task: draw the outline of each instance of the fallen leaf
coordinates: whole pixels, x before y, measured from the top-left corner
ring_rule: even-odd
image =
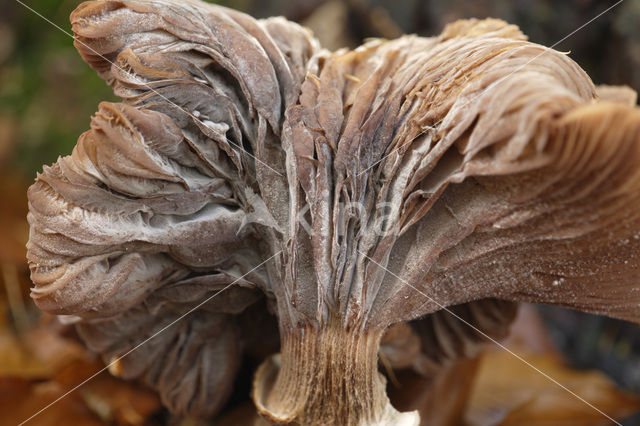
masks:
[[[160,401],[156,393],[138,384],[115,378],[105,371],[93,377],[92,376],[103,369],[104,365],[97,355],[91,353],[75,340],[64,336],[65,328],[44,314],[37,326],[17,335],[8,324],[0,324],[0,424],[18,424],[45,408],[28,425],[51,426],[65,424],[84,425],[145,425],[153,414],[161,409]],[[0,311],[6,311],[6,305],[0,302]],[[51,403],[63,396],[58,402],[46,408]],[[69,394],[64,394],[81,385]]]
[[[26,245],[29,233],[29,228],[26,220],[27,208],[26,188],[28,186],[21,177],[0,172],[0,193],[3,199],[3,207],[0,211],[0,235],[2,235],[2,239],[0,239],[0,263],[10,263],[25,269]],[[0,128],[3,126],[0,121]]]
[[[119,425],[142,425],[154,413],[161,409],[160,400],[157,394],[149,389],[132,381],[127,381],[113,377],[106,371],[100,372],[105,366],[97,357],[86,357],[82,360],[79,360],[64,367],[53,379],[67,389],[72,389],[77,386],[81,385],[76,391],[82,398],[85,404],[101,419],[106,423],[115,423]],[[92,378],[84,383],[88,378]]]
[[[0,327],[0,376],[15,376],[25,378],[42,379],[49,378],[56,374],[65,366],[85,356],[86,350],[82,345],[70,339],[64,338],[42,324],[18,336],[8,327]]]
[[[615,419],[621,419],[640,409],[640,398],[617,389],[609,378],[597,371],[581,371],[567,367],[561,358],[552,354],[530,354],[517,349],[514,350],[531,365],[526,364],[508,352],[496,348],[485,353],[482,357],[469,403],[466,417],[469,425],[476,426],[498,425],[502,426],[567,425],[607,425],[612,422],[600,412]],[[566,387],[570,392],[545,377],[542,372]]]
[[[23,378],[15,377],[0,377],[0,409],[3,424],[19,424],[29,418],[64,394],[65,388],[55,382],[35,383]],[[86,406],[79,394],[70,394],[39,414],[28,422],[29,426],[48,426],[70,424],[77,426],[99,426],[103,424]]]

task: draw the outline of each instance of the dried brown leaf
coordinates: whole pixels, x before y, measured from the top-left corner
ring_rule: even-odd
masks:
[[[466,418],[471,426],[495,425],[508,426],[521,425],[529,426],[550,424],[565,425],[607,425],[611,422],[600,413],[507,352],[494,349],[484,354],[480,362],[480,366],[469,402],[469,407]],[[532,355],[513,349],[533,366],[553,378],[592,405],[615,419],[621,419],[640,409],[640,397],[621,391],[602,373],[594,371],[580,371],[567,367],[561,359],[553,355]]]

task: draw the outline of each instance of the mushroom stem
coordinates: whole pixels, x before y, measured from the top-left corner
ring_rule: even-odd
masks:
[[[391,406],[385,390],[386,379],[378,372],[377,361],[379,345],[383,330],[375,330],[366,332],[346,330],[339,321],[332,321],[329,326],[321,329],[306,327],[282,335],[282,353],[266,360],[257,371],[254,383],[253,397],[259,412],[268,420],[277,425],[297,424],[302,425],[320,425],[335,424],[355,426],[391,424],[398,425],[416,425],[420,422],[417,412],[400,413]]]

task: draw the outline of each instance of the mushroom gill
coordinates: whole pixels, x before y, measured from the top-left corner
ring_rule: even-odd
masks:
[[[31,236],[27,247],[35,302],[45,311],[78,317],[77,329],[89,347],[110,360],[137,348],[121,360],[122,375],[151,384],[172,411],[206,418],[219,412],[232,388],[242,353],[250,351],[265,359],[256,373],[253,397],[261,416],[275,424],[418,424],[417,412],[400,413],[390,405],[377,363],[381,342],[393,366],[409,366],[427,376],[449,360],[471,355],[487,336],[505,336],[518,301],[550,303],[639,322],[640,220],[640,111],[632,104],[634,93],[610,88],[597,91],[588,76],[568,56],[528,41],[518,28],[498,20],[462,20],[448,26],[438,38],[406,36],[390,41],[374,40],[352,51],[329,52],[320,48],[308,31],[279,17],[259,21],[232,10],[192,0],[110,0],[84,3],[70,16],[81,56],[110,84],[123,103],[102,103],[73,152],[42,172],[29,192]],[[277,335],[267,332],[271,320],[279,325],[280,355],[263,350]],[[466,327],[450,311],[476,327]],[[404,344],[412,350],[392,352]]]

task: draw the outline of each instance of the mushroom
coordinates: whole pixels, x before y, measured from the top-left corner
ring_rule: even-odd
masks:
[[[496,19],[456,21],[435,38],[405,36],[393,41],[373,40],[353,51],[329,52],[320,48],[308,31],[279,17],[259,21],[233,10],[193,0],[109,0],[83,3],[71,16],[78,51],[124,102],[102,104],[73,151],[39,174],[29,193],[28,259],[34,284],[31,295],[41,309],[72,319],[87,346],[109,360],[122,358],[112,371],[126,378],[138,378],[157,390],[171,411],[207,418],[219,412],[231,391],[243,352],[264,360],[255,375],[253,398],[260,415],[274,424],[414,425],[420,421],[416,412],[397,412],[388,400],[377,362],[380,350],[394,367],[412,366],[418,374],[431,375],[449,361],[474,354],[481,342],[506,335],[518,301],[549,303],[639,322],[640,172],[640,113],[631,90],[609,88],[599,93],[585,72],[564,54],[527,41],[517,27]]]

